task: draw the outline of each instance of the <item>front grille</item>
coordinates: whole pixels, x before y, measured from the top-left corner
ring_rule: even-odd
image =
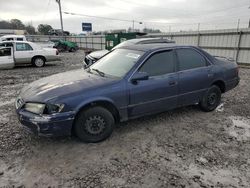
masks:
[[[85,57],[85,62],[87,65],[91,65],[95,63],[98,59],[88,56]]]
[[[85,58],[85,63],[88,65],[92,64],[92,62],[90,58],[89,60],[86,56]]]
[[[24,104],[25,103],[23,99],[19,97],[16,99],[15,105],[17,110],[18,109],[21,108]]]

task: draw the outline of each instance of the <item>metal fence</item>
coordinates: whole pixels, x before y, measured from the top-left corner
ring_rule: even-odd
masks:
[[[229,30],[214,30],[195,32],[182,32],[170,33],[152,34],[148,37],[158,37],[169,38],[172,40],[176,41],[177,44],[198,46],[210,53],[210,54],[218,56],[223,56],[233,58],[237,63],[246,64],[250,64],[250,29],[233,29]]]
[[[169,38],[172,40],[176,41],[177,44],[198,46],[202,48],[208,52],[213,55],[219,56],[223,56],[232,58],[239,63],[246,64],[250,64],[250,29],[233,29],[229,30],[214,30],[195,32],[194,31],[190,32],[181,32],[169,33],[151,34],[146,37],[156,37]],[[105,49],[105,35],[81,36],[68,36],[64,37],[56,36],[43,36],[35,35],[33,36],[26,36],[29,41],[39,42],[43,42],[51,40],[62,39],[72,41],[77,43],[79,47],[83,48],[94,49],[98,50],[101,49]]]
[[[81,48],[94,49],[98,50],[103,49],[105,49],[105,36],[103,35],[84,36],[58,36],[40,35],[27,35],[26,37],[28,41],[36,42],[41,43],[45,43],[52,40],[60,40],[60,39],[69,41],[76,42],[79,47]]]

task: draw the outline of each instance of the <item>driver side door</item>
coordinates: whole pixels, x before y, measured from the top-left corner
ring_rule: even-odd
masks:
[[[178,83],[178,76],[176,72],[176,58],[175,54],[172,49],[171,50],[163,51],[157,52],[152,55],[138,68],[136,72],[146,72],[149,77],[147,80],[142,80],[135,82],[128,82],[129,97],[128,114],[129,118],[136,117],[144,115],[163,111],[177,107]]]

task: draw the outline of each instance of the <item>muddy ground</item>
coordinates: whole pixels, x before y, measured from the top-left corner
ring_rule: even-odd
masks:
[[[94,144],[81,143],[77,138],[40,138],[25,132],[16,117],[14,109],[14,100],[23,86],[42,77],[61,72],[81,67],[81,61],[84,55],[81,50],[76,53],[66,53],[62,54],[63,61],[50,63],[45,68],[23,67],[0,71],[0,187],[81,187],[249,187],[250,183],[250,69],[240,69],[241,82],[237,88],[224,95],[222,99],[222,104],[215,112],[205,113],[195,106],[187,107],[156,115],[135,120],[120,124],[111,137],[102,143]]]

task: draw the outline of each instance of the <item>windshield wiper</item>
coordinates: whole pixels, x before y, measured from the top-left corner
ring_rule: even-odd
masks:
[[[97,69],[90,69],[96,72],[101,76],[104,77],[105,75],[105,73]]]

